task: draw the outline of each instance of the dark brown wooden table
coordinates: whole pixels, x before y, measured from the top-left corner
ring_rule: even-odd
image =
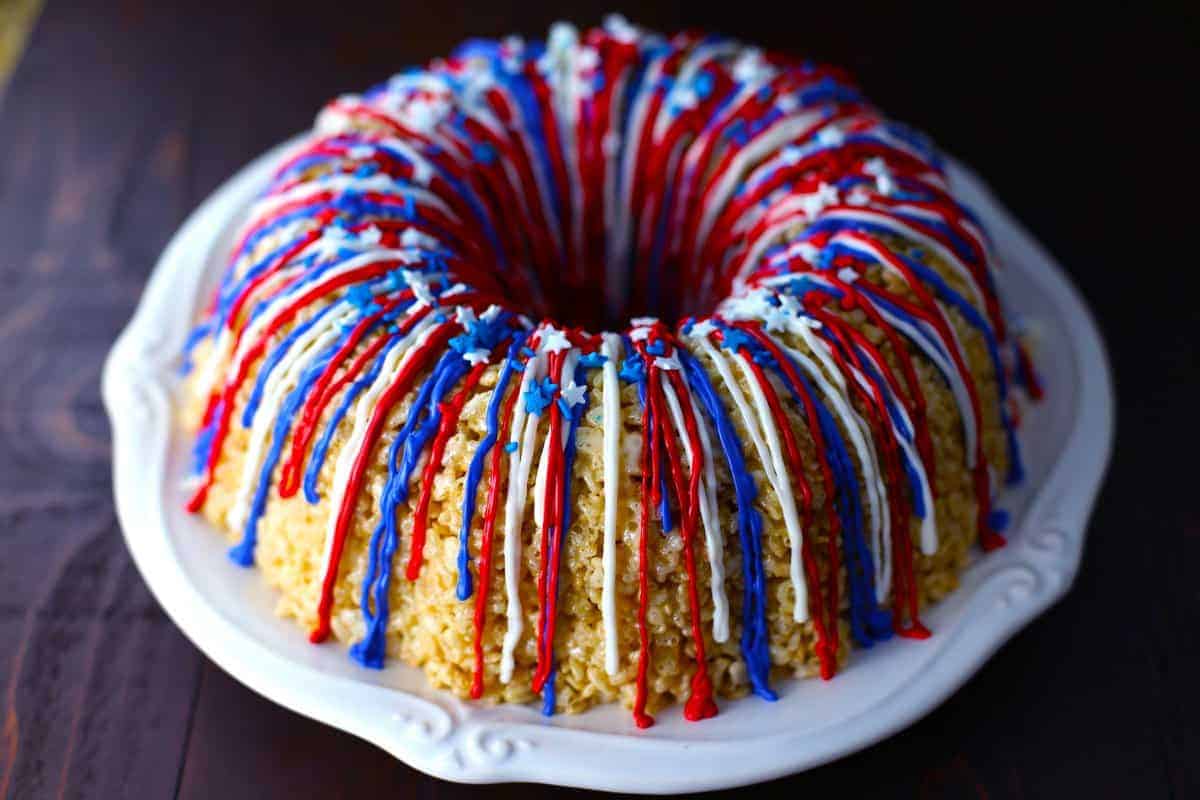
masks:
[[[464,788],[422,776],[368,744],[274,706],[232,681],[185,640],[152,600],[124,548],[112,511],[107,427],[97,394],[100,364],[171,232],[201,199],[247,159],[308,124],[322,101],[447,50],[465,35],[538,34],[557,16],[596,22],[609,3],[538,4],[514,10],[501,3],[373,3],[131,2],[49,0],[0,108],[0,797],[186,798],[521,795],[550,793],[542,787]],[[846,65],[881,106],[925,129],[980,171],[1074,276],[1106,332],[1119,383],[1118,443],[1077,584],[1066,599],[1007,645],[965,688],[912,729],[857,755],[777,784],[798,797],[1187,797],[1200,791],[1200,727],[1195,685],[1200,671],[1200,536],[1195,463],[1200,376],[1197,302],[1183,277],[1197,271],[1197,203],[1197,129],[1186,113],[1196,99],[1197,14],[1164,9],[1110,18],[1032,11],[1004,18],[802,4],[786,14],[643,1],[635,14],[647,26],[709,26]]]

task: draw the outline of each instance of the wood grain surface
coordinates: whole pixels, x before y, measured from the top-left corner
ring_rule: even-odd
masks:
[[[154,603],[124,548],[112,509],[108,433],[97,390],[101,362],[165,242],[190,209],[246,160],[307,125],[323,100],[445,51],[466,35],[538,34],[556,17],[597,22],[609,3],[387,3],[129,2],[49,0],[0,105],[0,798],[191,798],[524,796],[558,794],[548,787],[460,787],[423,776],[363,742],[278,708],[233,682],[188,643]],[[1197,31],[1195,8],[1150,8],[1109,18],[1090,11],[1085,29],[1071,12],[1038,8],[1001,17],[974,11],[952,18],[912,9],[798,5],[779,15],[738,3],[715,8],[645,1],[626,11],[645,25],[711,27],[846,65],[881,106],[924,129],[978,170],[1069,270],[1101,320],[1116,369],[1119,399],[1117,452],[1096,512],[1081,573],[1072,594],[1007,645],[964,689],[907,732],[838,762],[776,783],[795,797],[1189,797],[1200,792],[1200,714],[1195,683],[1200,670],[1200,520],[1195,501],[1196,404],[1200,397],[1198,305],[1185,280],[1197,267],[1194,240],[1197,130],[1185,111],[1195,102]]]

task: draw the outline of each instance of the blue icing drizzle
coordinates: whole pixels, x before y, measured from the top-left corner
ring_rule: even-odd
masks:
[[[466,600],[472,595],[473,589],[469,563],[469,540],[471,525],[474,517],[478,487],[483,471],[486,457],[497,441],[499,425],[499,415],[510,378],[519,367],[515,360],[526,338],[526,334],[518,331],[510,345],[486,412],[487,433],[476,448],[464,484],[461,528],[459,536],[459,551],[457,559],[458,577],[455,594],[459,600]]]
[[[219,402],[216,406],[210,423],[200,429],[193,444],[191,454],[192,458],[191,475],[200,475],[205,472],[213,444],[215,434],[223,409],[223,402]]]
[[[393,440],[388,453],[388,477],[380,497],[380,521],[373,533],[369,544],[367,569],[363,580],[360,604],[367,630],[362,640],[351,647],[350,656],[365,666],[382,668],[386,646],[385,637],[389,608],[389,593],[393,559],[399,540],[396,517],[399,504],[407,499],[409,482],[425,443],[438,427],[441,417],[439,405],[446,392],[468,371],[467,365],[455,351],[449,351],[442,356],[420,388],[404,424]],[[398,466],[397,454],[402,446],[403,453]],[[423,409],[425,413],[423,422],[417,423]],[[370,609],[373,589],[374,612]]]
[[[279,460],[282,449],[297,412],[321,374],[345,339],[344,334],[326,348],[303,372],[298,382],[285,399],[274,423],[270,446],[261,467],[257,484],[245,525],[242,540],[227,552],[232,561],[243,566],[252,566],[254,557],[254,550],[257,539],[257,524],[264,510],[271,483],[271,477]]]
[[[317,490],[317,481],[333,436],[345,415],[357,396],[377,379],[389,352],[402,341],[404,337],[395,337],[376,357],[366,374],[355,380],[346,390],[343,397],[313,448],[304,476],[303,487],[306,500],[311,504],[316,505],[321,501]]]
[[[936,270],[919,260],[900,253],[894,253],[921,281],[932,288],[937,297],[955,309],[969,325],[980,333],[984,340],[997,382],[1000,414],[1009,458],[1009,468],[1005,479],[1008,486],[1022,482],[1025,473],[1018,440],[1006,406],[1009,382],[1000,357],[998,343],[989,321],[965,298],[951,287]],[[909,321],[928,343],[944,355],[949,356],[936,338],[930,336],[905,312],[877,295],[861,283],[858,288],[891,313]],[[862,251],[831,243],[822,252],[845,253],[877,264],[877,260]],[[855,227],[873,232],[886,229],[863,222]]]
[[[863,370],[879,388],[890,416],[906,442],[911,444],[915,441],[913,433],[901,415],[889,385],[873,366],[871,360],[864,355],[860,360]],[[906,451],[901,447],[898,451],[909,484],[914,514],[924,520],[926,512],[922,488],[922,482]]]
[[[842,547],[849,588],[851,630],[856,642],[864,647],[869,647],[876,641],[887,639],[892,635],[891,615],[877,605],[874,593],[874,565],[864,534],[864,516],[857,474],[836,421],[796,364],[786,354],[806,396],[811,399],[837,490],[834,501],[842,529]],[[776,372],[797,403],[803,404],[803,399],[784,371],[774,364]]]
[[[192,359],[192,355],[198,344],[212,334],[215,329],[215,320],[212,316],[196,325],[189,333],[182,350],[182,357],[178,371],[179,376],[186,376],[190,374],[194,366]]]
[[[587,395],[585,391],[584,402],[572,407],[566,416],[569,421],[568,435],[564,450],[563,483],[563,511],[561,523],[553,533],[554,539],[554,550],[561,565],[563,539],[571,521],[571,483],[576,452],[576,435],[579,423],[587,404]],[[543,687],[543,698],[542,713],[546,716],[552,716],[555,708],[555,686],[557,667],[553,659],[553,642],[549,642],[551,663],[549,675]],[[576,384],[586,387],[586,368],[581,362],[576,368],[573,380]],[[557,580],[546,590],[556,595],[558,590]],[[543,628],[543,636],[547,632]]]
[[[396,442],[403,441],[403,449],[396,477],[396,484],[390,488],[396,493],[397,503],[408,499],[408,485],[417,467],[426,443],[434,436],[441,422],[440,403],[449,391],[469,370],[469,366],[456,352],[448,351],[441,357],[420,389],[405,424],[393,444],[393,448],[397,447]],[[422,404],[426,406],[423,419],[418,418]]]
[[[692,389],[716,429],[720,446],[729,467],[735,493],[738,519],[738,529],[742,547],[743,585],[743,626],[740,645],[754,693],[768,701],[778,699],[768,684],[771,664],[766,617],[765,578],[763,572],[761,545],[762,520],[753,504],[757,493],[752,475],[746,467],[741,442],[717,392],[711,384],[705,371],[691,354],[680,347],[678,355]]]
[[[271,374],[298,339],[310,330],[332,310],[339,307],[338,302],[323,307],[307,320],[297,326],[275,347],[269,353],[257,373],[255,383],[242,414],[241,422],[244,427],[250,427],[265,390],[265,385]]]

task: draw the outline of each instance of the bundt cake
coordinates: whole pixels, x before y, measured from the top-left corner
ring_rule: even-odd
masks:
[[[656,710],[680,701],[689,720],[715,715],[714,697],[753,693],[769,700],[783,677],[835,674],[852,649],[892,637],[926,638],[921,609],[951,591],[973,545],[1001,546],[1005,514],[993,510],[992,491],[1022,474],[1014,430],[1018,399],[1039,391],[1027,354],[1006,327],[991,244],[976,218],[951,196],[942,161],[925,137],[880,116],[841,71],[689,30],[666,39],[614,17],[593,31],[556,24],[545,41],[468,41],[452,56],[328,104],[245,216],[226,270],[188,345],[182,417],[196,435],[188,504],[231,537],[234,562],[258,566],[279,593],[279,612],[307,628],[314,643],[333,636],[368,668],[395,659],[422,667],[433,685],[488,702],[541,701],[546,714],[622,700],[644,727]]]

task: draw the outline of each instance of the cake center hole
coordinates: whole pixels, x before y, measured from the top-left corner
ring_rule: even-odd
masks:
[[[633,318],[654,316],[673,328],[684,316],[705,314],[711,311],[712,303],[699,300],[697,288],[685,285],[673,264],[662,264],[655,273],[640,275],[635,268],[624,279],[622,292],[621,277],[599,268],[582,282],[564,281],[549,292],[539,313],[563,326],[579,327],[592,332],[626,330]]]

